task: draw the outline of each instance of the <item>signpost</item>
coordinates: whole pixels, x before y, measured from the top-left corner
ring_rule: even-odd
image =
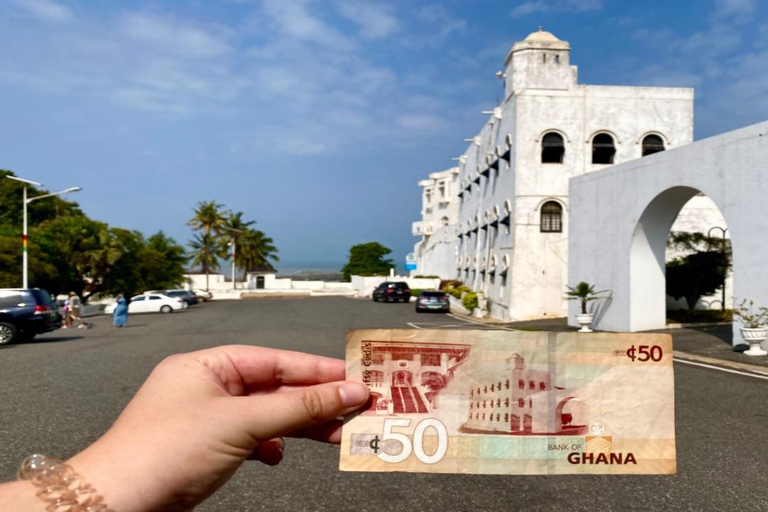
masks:
[[[416,255],[414,253],[410,253],[406,255],[405,262],[405,267],[406,271],[413,271],[417,269]]]

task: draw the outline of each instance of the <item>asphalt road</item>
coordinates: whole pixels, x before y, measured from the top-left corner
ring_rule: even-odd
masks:
[[[380,511],[398,510],[419,511],[768,511],[768,432],[768,381],[681,364],[676,365],[677,476],[540,476],[530,477],[354,473],[338,472],[338,448],[302,440],[288,440],[285,461],[275,469],[249,462],[226,486],[197,509],[201,511],[291,510]],[[344,298],[258,300],[208,303],[171,315],[132,315],[129,329],[110,329],[107,317],[94,319],[94,329],[61,331],[40,337],[31,343],[0,347],[0,479],[12,478],[21,459],[34,452],[66,458],[88,445],[110,425],[156,363],[169,354],[231,343],[253,344],[342,357],[345,330],[360,328],[407,328],[409,322],[421,327],[465,328],[462,321],[440,315],[417,315],[412,305],[375,303]]]

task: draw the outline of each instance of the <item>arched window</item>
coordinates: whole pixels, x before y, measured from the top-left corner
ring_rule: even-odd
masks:
[[[563,163],[565,150],[563,137],[557,133],[551,132],[544,135],[542,139],[542,144],[541,163],[556,163],[560,164]]]
[[[449,224],[449,219],[447,216],[443,216],[441,220],[441,223],[443,227],[447,227]]]
[[[546,233],[558,233],[562,232],[562,206],[558,203],[554,201],[549,201],[544,203],[541,209],[540,231]]]
[[[651,134],[645,137],[642,142],[642,156],[644,157],[656,153],[664,151],[665,149],[664,143],[662,139],[659,135]]]
[[[601,133],[594,136],[592,143],[592,164],[613,164],[616,150],[614,140],[610,134],[605,133]]]

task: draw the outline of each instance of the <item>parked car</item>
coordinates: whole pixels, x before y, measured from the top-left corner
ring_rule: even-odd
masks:
[[[213,294],[209,291],[197,289],[193,290],[192,290],[198,298],[199,299],[203,301],[213,300]]]
[[[129,314],[146,313],[158,312],[163,313],[169,313],[186,308],[187,304],[180,298],[170,297],[164,294],[158,293],[147,293],[131,297],[128,307]],[[109,304],[105,309],[105,313],[110,314],[114,313],[116,304]]]
[[[410,302],[411,292],[406,282],[384,282],[377,287],[372,293],[372,300],[375,302],[382,300],[386,302],[393,300],[406,302]]]
[[[198,304],[199,301],[197,295],[193,291],[180,289],[173,290],[167,290],[163,293],[170,297],[180,298],[190,306],[193,305]]]
[[[428,311],[438,311],[447,313],[450,312],[450,301],[447,293],[440,291],[422,291],[416,299],[415,309],[417,313]]]
[[[62,323],[62,318],[57,304],[45,290],[35,288],[33,289],[0,289],[0,344],[5,344],[17,341],[29,341],[39,334],[52,331],[61,327]]]

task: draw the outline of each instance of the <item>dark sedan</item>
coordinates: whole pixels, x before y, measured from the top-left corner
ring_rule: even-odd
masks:
[[[450,310],[450,303],[448,295],[444,292],[440,291],[422,291],[416,300],[415,308],[416,312],[435,311],[448,313]]]
[[[195,293],[189,290],[165,290],[164,294],[171,297],[181,299],[190,306],[193,305],[198,304],[199,300]]]
[[[62,321],[58,306],[45,290],[36,289],[0,289],[0,344],[5,344],[17,341],[29,341],[38,334],[52,331],[61,327]]]

